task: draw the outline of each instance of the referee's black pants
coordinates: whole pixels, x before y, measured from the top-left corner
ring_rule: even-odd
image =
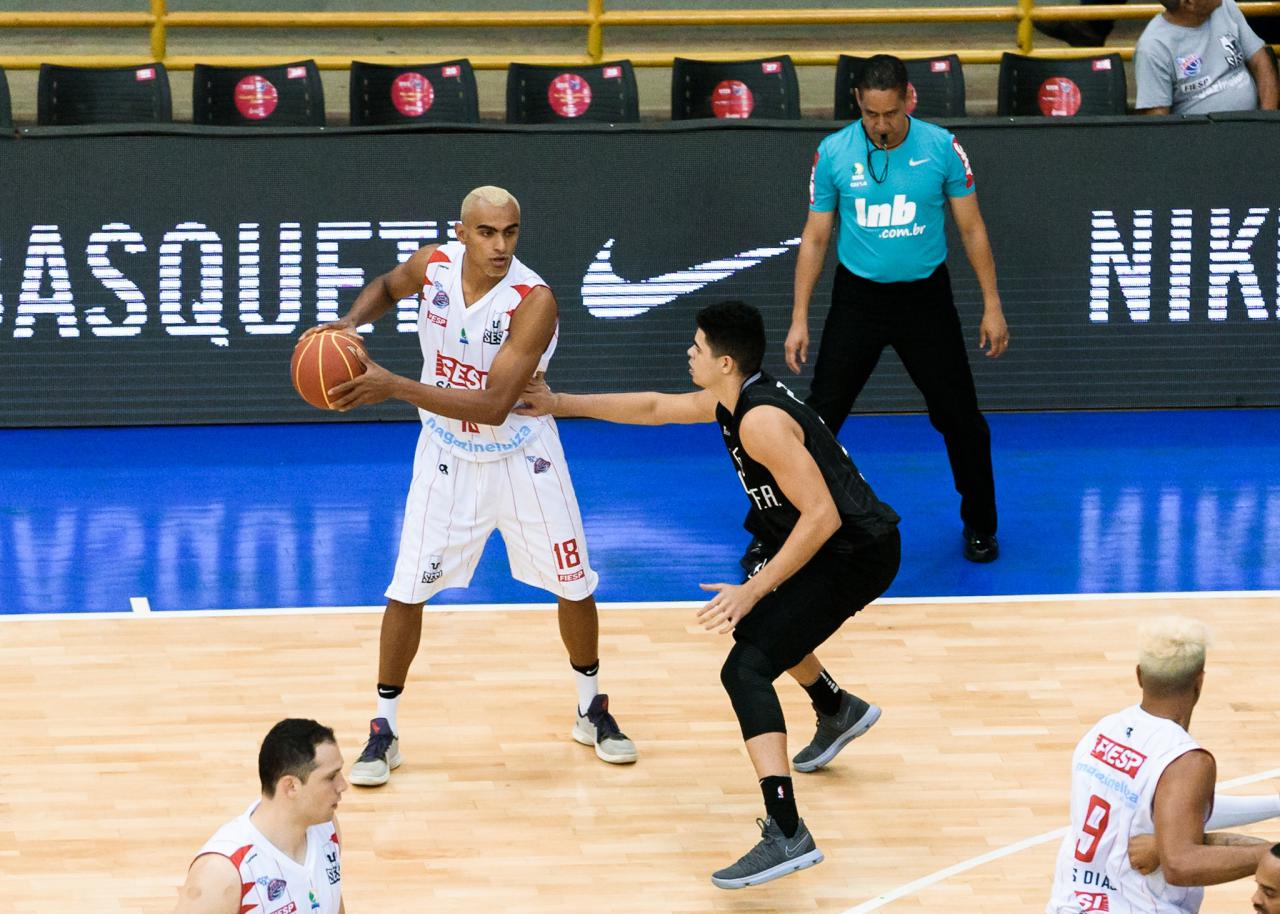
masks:
[[[961,516],[965,525],[978,535],[995,534],[997,522],[989,427],[979,408],[961,326],[953,298],[945,262],[929,277],[913,282],[881,283],[861,278],[837,264],[830,310],[825,322],[808,401],[835,435],[873,371],[884,348],[891,345],[924,398],[931,423],[944,437],[956,489],[961,497]]]

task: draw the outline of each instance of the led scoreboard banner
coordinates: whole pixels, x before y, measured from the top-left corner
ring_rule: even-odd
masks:
[[[749,122],[730,125],[655,125],[577,130],[493,127],[441,132],[167,130],[150,136],[31,130],[0,145],[0,361],[6,382],[0,426],[288,421],[412,418],[411,408],[395,402],[341,416],[321,414],[298,399],[288,378],[289,353],[302,329],[345,312],[361,287],[424,244],[447,240],[461,199],[474,185],[499,183],[524,205],[518,255],[550,283],[559,301],[562,336],[549,379],[562,390],[688,389],[685,355],[697,308],[725,297],[746,298],[765,312],[771,346],[766,365],[780,377],[798,235],[805,219],[813,150],[835,124]],[[981,297],[957,239],[951,239],[951,269],[982,402],[987,409],[1280,405],[1279,175],[1271,159],[1277,118],[1255,115],[1221,120],[961,121],[951,124],[973,163],[978,194],[994,248],[1012,344],[1004,359],[987,361],[976,348]],[[365,334],[370,356],[395,371],[417,378],[423,366],[416,333],[417,301],[409,298]],[[892,354],[857,403],[865,411],[920,410],[923,403]],[[829,295],[830,269],[814,295],[813,355]]]

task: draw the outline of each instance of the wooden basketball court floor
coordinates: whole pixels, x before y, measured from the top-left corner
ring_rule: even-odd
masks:
[[[602,609],[602,680],[619,720],[642,752],[636,766],[608,767],[570,739],[573,686],[550,609],[431,610],[401,711],[403,766],[383,789],[350,788],[340,805],[348,912],[831,912],[1037,912],[1043,910],[1067,803],[1069,756],[1074,742],[1096,718],[1138,700],[1133,671],[1137,621],[1166,611],[1194,615],[1213,630],[1205,691],[1191,730],[1217,756],[1220,779],[1242,794],[1277,790],[1280,735],[1273,628],[1280,597],[1204,594],[1182,597],[875,603],[843,628],[821,654],[838,681],[885,708],[883,720],[821,773],[795,776],[800,808],[827,857],[822,865],[764,886],[730,893],[712,887],[707,876],[753,845],[762,803],[717,673],[729,641],[695,627],[692,608],[623,607]],[[0,718],[5,736],[0,775],[0,909],[11,914],[170,911],[192,854],[220,824],[243,810],[256,794],[256,750],[265,730],[283,716],[310,716],[334,727],[349,765],[361,748],[371,709],[380,616],[371,611],[291,614],[134,614],[110,618],[0,618]],[[812,733],[812,713],[797,686],[780,682],[794,749]],[[1250,880],[1207,890],[1207,914],[1249,911]],[[1280,839],[1280,820],[1245,830]]]

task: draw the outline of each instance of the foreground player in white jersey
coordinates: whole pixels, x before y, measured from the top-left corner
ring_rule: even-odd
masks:
[[[417,406],[422,421],[397,560],[381,630],[377,710],[366,747],[351,771],[351,783],[368,787],[384,784],[400,761],[396,708],[418,646],[425,600],[444,588],[468,586],[487,539],[496,527],[503,535],[514,578],[557,595],[560,631],[575,675],[579,704],[572,736],[608,763],[634,763],[638,753],[609,712],[607,696],[598,692],[598,619],[593,594],[599,577],[590,567],[581,518],[554,420],[511,413],[525,385],[546,370],[557,344],[557,301],[542,279],[513,256],[519,233],[520,205],[505,189],[487,186],[474,189],[463,201],[456,242],[425,246],[393,270],[369,283],[337,326],[351,330],[380,317],[406,296],[420,297],[418,329],[425,361],[420,383],[394,374],[369,361],[365,374],[329,392],[337,408],[345,410],[395,397]]]
[[[1216,761],[1187,732],[1204,681],[1205,627],[1193,620],[1169,616],[1144,626],[1136,678],[1142,690],[1142,703],[1101,719],[1078,743],[1073,756],[1070,827],[1060,848],[1048,914],[1075,914],[1106,911],[1110,914],[1193,914],[1198,911],[1205,887],[1254,874],[1267,843],[1242,836],[1217,834],[1207,843],[1205,831],[1215,800]],[[1153,832],[1161,868],[1145,876],[1130,865],[1130,838]],[[1248,798],[1218,798],[1223,807],[1232,799],[1247,805]]]
[[[347,783],[342,774],[343,761],[332,730],[311,720],[285,719],[276,724],[264,739],[257,759],[262,795],[241,815],[218,830],[196,855],[180,893],[176,914],[343,914],[340,832],[335,812]]]

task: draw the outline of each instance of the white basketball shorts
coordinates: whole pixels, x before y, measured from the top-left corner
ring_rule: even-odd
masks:
[[[591,569],[578,505],[557,432],[553,427],[545,429],[531,445],[505,458],[480,463],[457,458],[424,429],[419,438],[394,574],[385,596],[409,604],[423,602],[443,589],[468,586],[487,540],[496,527],[504,539],[513,578],[570,600],[582,600],[594,593],[599,576]]]

